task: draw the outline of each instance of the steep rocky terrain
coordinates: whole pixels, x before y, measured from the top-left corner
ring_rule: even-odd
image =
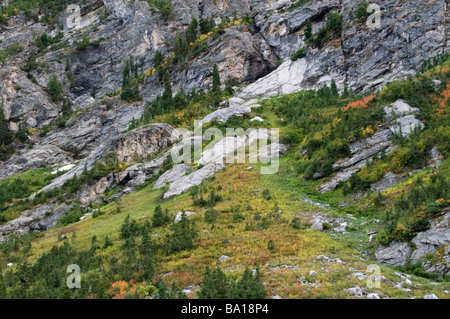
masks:
[[[172,0],[168,13],[153,1],[115,0],[79,0],[81,19],[73,26],[73,11],[62,9],[50,23],[44,19],[43,8],[10,13],[5,1],[6,23],[0,23],[0,99],[7,129],[14,135],[13,151],[8,151],[0,163],[0,181],[6,185],[24,174],[46,168],[54,170],[55,178],[2,203],[0,241],[7,243],[10,236],[46,232],[33,241],[35,258],[48,250],[56,238],[72,234],[71,226],[78,227],[85,248],[86,236],[110,234],[128,213],[134,218],[148,217],[148,209],[162,203],[181,219],[181,210],[196,218],[197,197],[209,193],[208,201],[214,201],[214,193],[202,191],[205,184],[216,189],[231,208],[218,208],[225,216],[250,196],[255,212],[250,208],[247,214],[273,209],[251,197],[260,193],[267,200],[274,200],[274,221],[282,223],[292,216],[309,225],[305,242],[318,235],[318,247],[326,247],[336,239],[331,255],[340,249],[352,262],[307,252],[308,264],[292,265],[299,258],[280,242],[290,239],[292,229],[286,230],[286,239],[271,232],[284,252],[271,259],[258,255],[253,265],[262,266],[268,281],[272,273],[309,269],[295,279],[306,289],[299,294],[274,282],[271,297],[305,297],[311,294],[345,297],[415,297],[430,293],[448,297],[450,225],[447,197],[443,197],[427,228],[421,228],[399,242],[400,235],[371,244],[381,213],[371,210],[377,194],[383,193],[384,207],[387,212],[400,193],[406,193],[417,178],[447,170],[448,124],[429,124],[430,111],[421,102],[411,101],[412,91],[394,95],[392,83],[420,82],[419,74],[428,74],[427,101],[443,96],[442,119],[448,112],[447,54],[450,47],[448,1],[380,0],[381,26],[367,26],[368,15],[358,14],[359,0],[292,1],[288,0],[226,0],[214,1]],[[250,147],[256,140],[269,138],[265,131],[252,132],[248,137],[226,137],[202,153],[195,164],[172,163],[171,155],[196,145],[193,120],[198,120],[206,127],[236,127],[236,121],[259,128],[281,127],[281,138],[255,155],[261,159],[274,159],[274,153],[281,155],[281,172],[266,179],[256,172],[261,164],[225,165],[223,161],[231,152]],[[323,90],[324,85],[335,91],[336,102],[308,115],[311,123],[321,121],[315,117],[333,115],[331,129],[324,123],[295,142],[287,137],[302,131],[301,118],[289,117],[290,94]],[[365,274],[355,275],[374,260],[389,266],[417,265],[428,273],[442,276],[445,288],[439,289],[419,278],[412,283],[405,274],[385,268],[387,291],[362,289]],[[335,158],[313,152],[326,149],[311,143],[327,136],[346,117],[337,112],[371,106],[371,119],[365,118],[347,130],[365,132],[349,135],[345,151]],[[416,167],[405,160],[398,164],[406,143],[421,134],[443,136],[422,146],[423,161]],[[189,92],[192,104],[183,109],[169,108],[160,114],[154,111],[167,92],[169,85],[175,103],[180,92]],[[349,280],[338,292],[326,292],[327,274],[322,278],[315,272],[331,273],[334,267],[347,269]],[[388,157],[392,165],[379,164],[380,169],[363,189],[348,196],[344,184],[353,188],[355,175],[368,175],[376,160]],[[182,57],[178,57],[179,42],[190,29],[194,19],[216,25],[184,45],[189,48]],[[289,187],[294,169],[317,157],[326,163],[293,187]],[[202,250],[217,240],[229,243],[232,237],[221,225],[214,236],[214,228],[203,231]],[[176,278],[189,294],[198,291],[198,272],[191,278]],[[233,260],[223,259],[227,271],[238,271],[242,266],[235,255]],[[221,80],[219,102],[214,94],[214,70],[216,66]],[[107,226],[95,225],[93,215],[108,212]],[[171,274],[179,267],[168,261],[157,272]],[[124,98],[124,92],[130,88],[140,93],[138,98]],[[306,110],[309,102],[299,94],[297,106]],[[295,204],[281,194],[292,190]],[[0,259],[0,269],[4,269],[10,255]],[[341,242],[347,240],[353,244],[351,253]],[[350,213],[355,206],[361,213],[355,218]],[[247,225],[260,219],[247,216]],[[241,233],[253,230],[243,223]],[[437,61],[425,69],[424,61]],[[277,201],[264,191],[277,194]],[[200,90],[207,94],[195,99]],[[242,185],[241,179],[255,183]],[[306,194],[312,195],[317,201],[310,200]]]

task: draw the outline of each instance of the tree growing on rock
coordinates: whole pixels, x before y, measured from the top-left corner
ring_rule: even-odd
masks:
[[[212,92],[215,94],[220,94],[221,92],[221,82],[220,75],[217,64],[214,64],[213,71],[213,77],[212,88]]]
[[[13,134],[12,133],[9,129],[8,122],[5,117],[3,109],[3,101],[2,104],[0,108],[0,146],[4,147],[12,143],[13,138]]]
[[[305,36],[306,40],[310,40],[313,36],[312,31],[312,24],[309,18],[307,21],[305,32]]]
[[[63,97],[63,90],[61,85],[57,79],[54,75],[48,82],[47,86],[48,94],[50,95],[52,102],[57,103],[62,101]]]
[[[164,92],[162,98],[164,105],[165,108],[171,108],[173,105],[173,95],[172,86],[170,80],[170,75],[168,71],[167,70],[164,76]]]

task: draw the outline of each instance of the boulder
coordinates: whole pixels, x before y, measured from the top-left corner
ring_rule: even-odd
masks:
[[[230,259],[231,259],[231,257],[224,255],[223,255],[217,260],[221,263],[224,262]]]
[[[185,175],[187,171],[191,168],[191,164],[178,164],[180,165],[175,165],[172,169],[166,172],[162,175],[160,177],[156,182],[153,187],[154,189],[158,189],[163,187],[168,183],[173,182]]]
[[[431,222],[431,228],[427,231],[419,233],[412,241],[416,248],[411,257],[411,263],[416,264],[428,254],[434,254],[442,247],[444,247],[450,244],[450,211],[443,216],[437,220]]]
[[[366,293],[361,287],[357,286],[356,287],[347,289],[348,292],[350,296],[356,297],[359,298],[363,297]]]
[[[397,100],[396,102],[391,105],[391,107],[385,107],[385,112],[387,117],[390,118],[395,115],[400,116],[409,115],[420,111],[419,110],[418,108],[414,108],[412,107],[403,100]]]
[[[425,125],[420,121],[413,115],[409,115],[400,118],[394,121],[393,125],[389,128],[396,134],[400,134],[401,131],[403,137],[409,137],[415,130],[419,130],[419,131],[424,129]]]
[[[179,212],[176,217],[174,221],[175,224],[181,221],[183,213],[183,212]],[[186,216],[187,217],[191,216],[196,214],[196,212],[191,212],[187,211],[189,212],[184,212]]]
[[[387,265],[392,266],[404,266],[411,255],[412,250],[408,243],[401,243],[393,242],[388,246],[379,248],[375,253],[375,258],[380,262]]]
[[[371,185],[371,191],[374,192],[381,192],[393,187],[394,186],[400,183],[403,179],[403,177],[399,175],[397,175],[391,172],[388,172],[381,180]]]
[[[222,163],[218,163],[216,164],[209,164],[190,174],[191,175],[184,176],[177,180],[173,182],[170,186],[168,191],[164,194],[163,198],[166,199],[170,198],[174,196],[179,195],[186,192],[192,188],[192,187],[200,185],[205,180],[214,175],[218,171],[222,170],[226,166]]]
[[[323,231],[323,221],[319,218],[315,218],[313,221],[313,226],[312,224],[311,228],[319,231]]]

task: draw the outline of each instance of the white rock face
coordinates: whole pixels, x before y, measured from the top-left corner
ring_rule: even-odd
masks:
[[[154,185],[153,189],[158,189],[164,187],[167,183],[175,181],[185,175],[187,171],[191,168],[191,165],[187,164],[180,164],[175,166],[170,170],[166,172],[162,175],[160,177]]]
[[[250,122],[255,122],[256,121],[260,122],[264,122],[264,119],[258,116],[250,120]]]
[[[56,175],[57,173],[70,171],[70,170],[76,166],[75,164],[69,164],[54,170],[54,171],[51,172],[52,175]]]
[[[289,94],[302,90],[302,82],[304,79],[304,75],[307,68],[307,62],[305,58],[294,61],[288,60],[281,64],[278,69],[245,88],[235,96],[245,99],[252,99],[262,97],[268,97],[283,94]]]
[[[255,101],[251,101],[247,102],[240,98],[234,97],[222,104],[224,108],[217,110],[210,114],[205,117],[200,123],[205,124],[215,120],[220,123],[223,123],[233,116],[243,116],[251,113],[251,109],[250,105],[257,102]]]
[[[175,224],[181,221],[183,212],[180,212],[179,212],[176,217],[174,221]],[[186,218],[187,217],[191,216],[197,213],[195,212],[184,212],[186,214]]]
[[[424,299],[440,299],[434,294],[430,294],[432,295],[428,295],[424,296]]]
[[[450,213],[448,213],[439,220],[432,223],[430,230],[423,232],[419,233],[411,242],[416,246],[416,250],[412,253],[411,258],[411,263],[413,264],[417,263],[422,259],[428,254],[432,254],[436,253],[439,248],[450,244]]]
[[[377,260],[385,264],[392,266],[404,266],[411,255],[411,247],[406,243],[397,243],[393,242],[390,246],[386,247],[382,247],[375,252],[375,256]]]
[[[228,260],[232,258],[231,257],[224,255],[223,255],[217,260],[222,263],[223,262]]]
[[[168,191],[164,194],[163,198],[167,199],[184,193],[193,187],[201,184],[205,180],[212,176],[218,171],[224,168],[226,166],[222,163],[215,164],[209,164],[203,167],[197,171],[189,175],[183,177],[172,183]]]
[[[435,145],[431,151],[431,160],[430,167],[436,168],[440,167],[444,158],[442,154],[439,151],[437,147]]]
[[[419,130],[423,130],[425,126],[422,122],[417,119],[414,115],[409,115],[398,119],[394,121],[393,125],[389,128],[395,133],[398,134],[401,132],[403,137],[407,137],[417,129]]]
[[[214,163],[223,162],[224,159],[228,154],[233,153],[238,149],[245,146],[246,136],[238,136],[234,137],[226,137],[218,142],[211,148],[203,152],[202,157],[197,164],[201,165],[205,165],[209,163]]]
[[[394,114],[400,116],[409,115],[419,111],[418,107],[417,109],[412,107],[404,101],[402,100],[398,100],[389,107],[384,107],[387,117],[391,116]]]
[[[347,290],[350,295],[351,296],[359,298],[364,296],[365,292],[359,287],[358,286],[356,287],[347,289]]]
[[[321,218],[318,217],[313,220],[313,226],[312,224],[311,228],[316,230],[321,231],[323,230],[323,222]]]

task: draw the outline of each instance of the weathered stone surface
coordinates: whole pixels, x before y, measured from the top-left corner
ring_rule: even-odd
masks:
[[[347,289],[349,295],[355,297],[360,298],[367,294],[364,290],[357,286],[357,287]]]
[[[430,167],[436,168],[440,167],[444,158],[442,154],[439,151],[437,147],[438,146],[434,146],[431,151],[430,153],[431,157],[430,162]]]
[[[448,213],[437,220],[433,221],[430,230],[423,232],[419,233],[412,241],[416,248],[411,257],[411,263],[414,264],[418,262],[422,259],[428,254],[435,254],[440,247],[447,246],[450,242],[450,213]]]
[[[401,133],[403,137],[409,137],[410,134],[417,130],[422,131],[424,128],[426,126],[413,115],[409,115],[400,118],[394,121],[393,125],[390,127],[392,131],[396,134],[400,134]]]
[[[411,255],[411,248],[408,243],[400,243],[393,242],[389,246],[380,248],[375,252],[375,256],[377,260],[385,264],[392,266],[404,266]]]
[[[231,259],[231,257],[224,255],[223,255],[217,260],[221,263],[224,262],[230,259]]]
[[[367,139],[350,144],[350,151],[352,155],[352,158],[343,159],[334,164],[333,169],[338,172],[319,187],[318,190],[323,193],[334,190],[340,182],[347,182],[353,174],[358,172],[363,167],[366,165],[366,160],[371,158],[375,155],[381,154],[383,152],[387,155],[393,152],[397,147],[391,143],[394,136],[390,129],[383,129]],[[322,176],[318,176],[319,179]]]
[[[233,160],[235,151],[244,146],[247,138],[246,136],[238,136],[234,137],[230,136],[230,137],[227,136],[215,144],[211,148],[204,151],[200,160],[198,161],[198,165],[205,165],[211,163],[227,162],[227,155],[231,154]]]
[[[85,168],[88,170],[92,169],[96,160],[101,161],[110,154],[115,154],[120,161],[124,163],[131,163],[138,158],[141,160],[149,159],[158,153],[172,145],[178,140],[179,136],[178,132],[172,127],[166,124],[152,124],[147,126],[137,129],[125,134],[122,134],[115,138],[108,141],[108,144],[105,144],[94,150],[91,155],[81,161],[78,166],[61,176],[57,178],[49,185],[43,188],[40,192],[47,191],[55,188],[59,188],[63,185],[65,181],[69,180],[76,175],[80,176]],[[127,170],[127,177],[130,170]]]
[[[179,212],[176,217],[174,221],[174,223],[177,223],[181,221],[182,219],[183,212]],[[187,211],[189,212],[184,212],[186,216],[187,217],[197,214],[196,212],[191,212]]]
[[[91,42],[104,38],[98,47],[90,46],[84,50],[75,50],[68,63],[73,75],[73,85],[66,67],[67,48],[45,51],[38,59],[40,67],[30,73],[35,81],[22,70],[34,49],[34,37],[45,32],[55,37],[59,29],[52,30],[43,24],[28,20],[21,14],[11,18],[9,26],[1,29],[0,39],[3,50],[18,42],[24,46],[24,50],[9,58],[0,70],[0,96],[10,128],[15,131],[22,125],[37,129],[49,124],[55,124],[61,115],[61,103],[53,103],[46,91],[48,81],[53,75],[62,83],[65,97],[72,102],[76,114],[62,127],[55,126],[44,138],[37,133],[29,137],[35,147],[21,149],[7,161],[0,164],[0,180],[33,168],[72,164],[79,164],[47,187],[43,191],[59,187],[76,174],[80,175],[84,168],[91,169],[96,159],[101,160],[111,152],[117,153],[120,160],[131,165],[137,157],[140,161],[149,160],[178,139],[167,136],[172,129],[164,126],[145,128],[124,134],[133,120],[142,116],[146,103],[151,101],[164,90],[155,73],[145,77],[139,86],[144,101],[136,103],[124,103],[117,98],[103,98],[122,87],[122,73],[126,59],[133,57],[135,62],[142,60],[143,70],[152,68],[156,50],[160,50],[166,58],[171,53],[177,31],[183,31],[194,15],[197,19],[212,16],[219,22],[221,16],[248,15],[255,21],[248,26],[243,24],[232,26],[218,39],[208,38],[206,50],[187,56],[185,66],[170,66],[172,84],[175,92],[182,86],[187,90],[204,89],[211,83],[213,64],[218,65],[222,79],[235,78],[238,83],[253,83],[243,89],[221,109],[207,116],[204,123],[214,120],[223,121],[234,115],[245,116],[254,107],[259,107],[257,99],[319,87],[334,79],[340,91],[346,86],[358,92],[378,88],[392,80],[415,74],[424,60],[449,49],[446,1],[417,2],[394,0],[379,1],[383,14],[381,28],[367,29],[363,21],[358,21],[355,12],[360,0],[335,0],[313,1],[293,10],[285,10],[292,5],[291,1],[246,0],[212,1],[173,0],[174,16],[167,21],[161,20],[159,10],[151,10],[147,1],[99,0],[87,0],[82,3],[82,23],[79,32],[64,30],[63,43],[71,44],[82,39],[84,33],[89,34]],[[130,169],[107,178],[80,193],[87,200],[95,200],[116,184],[125,185],[128,190],[142,183],[157,170],[159,165],[141,168],[133,165]],[[321,49],[305,45],[304,30],[307,19],[313,20],[314,34],[321,28],[332,11],[342,12],[344,29],[342,37],[334,39]],[[340,181],[345,181],[364,164],[365,159],[385,145],[381,142],[352,152],[352,158],[338,164],[336,176],[322,186],[321,191],[333,190]],[[409,134],[414,126],[424,127],[414,116],[401,112],[402,118],[396,120],[392,129],[397,132],[401,126],[403,134]],[[304,45],[306,56],[294,62],[289,59],[292,54]],[[207,170],[201,171],[208,165],[198,171],[194,184],[214,174]],[[190,181],[184,186],[175,184],[184,177],[174,182],[178,191],[184,192],[191,187]],[[59,19],[65,27],[68,12]],[[387,153],[394,148],[385,140]],[[104,19],[99,18],[105,8],[108,16]],[[271,156],[268,148],[260,157]]]
[[[391,172],[388,172],[380,181],[375,183],[371,185],[371,191],[374,192],[383,191],[388,189],[396,185],[402,181],[403,177],[395,174]]]
[[[190,174],[179,179],[171,184],[169,190],[164,194],[163,198],[166,199],[186,192],[193,187],[201,184],[205,180],[212,176],[218,171],[224,168],[226,166],[222,163],[218,163],[216,164],[208,164],[196,171]]]
[[[55,226],[60,218],[73,206],[64,204],[57,206],[55,202],[47,205],[41,206],[25,211],[17,218],[8,222],[5,224],[0,226],[0,236],[5,235],[9,235],[13,233],[22,234],[31,233],[37,231],[39,232],[47,230]]]
[[[251,113],[251,109],[249,107],[245,107],[241,105],[235,105],[226,108],[215,111],[207,116],[202,120],[202,124],[205,124],[215,120],[220,123],[223,123],[233,116],[242,116],[247,115]]]
[[[313,220],[313,226],[312,224],[311,228],[316,230],[321,231],[323,230],[323,221],[319,218],[317,218]]]
[[[176,181],[178,179],[185,175],[186,173],[192,166],[188,164],[180,164],[175,166],[170,170],[164,173],[155,183],[153,187],[154,189],[158,189],[164,187],[167,183]]]
[[[395,115],[399,116],[410,115],[419,112],[419,108],[414,108],[412,107],[404,101],[402,100],[398,100],[389,107],[385,107],[385,112],[387,117],[389,118]]]

